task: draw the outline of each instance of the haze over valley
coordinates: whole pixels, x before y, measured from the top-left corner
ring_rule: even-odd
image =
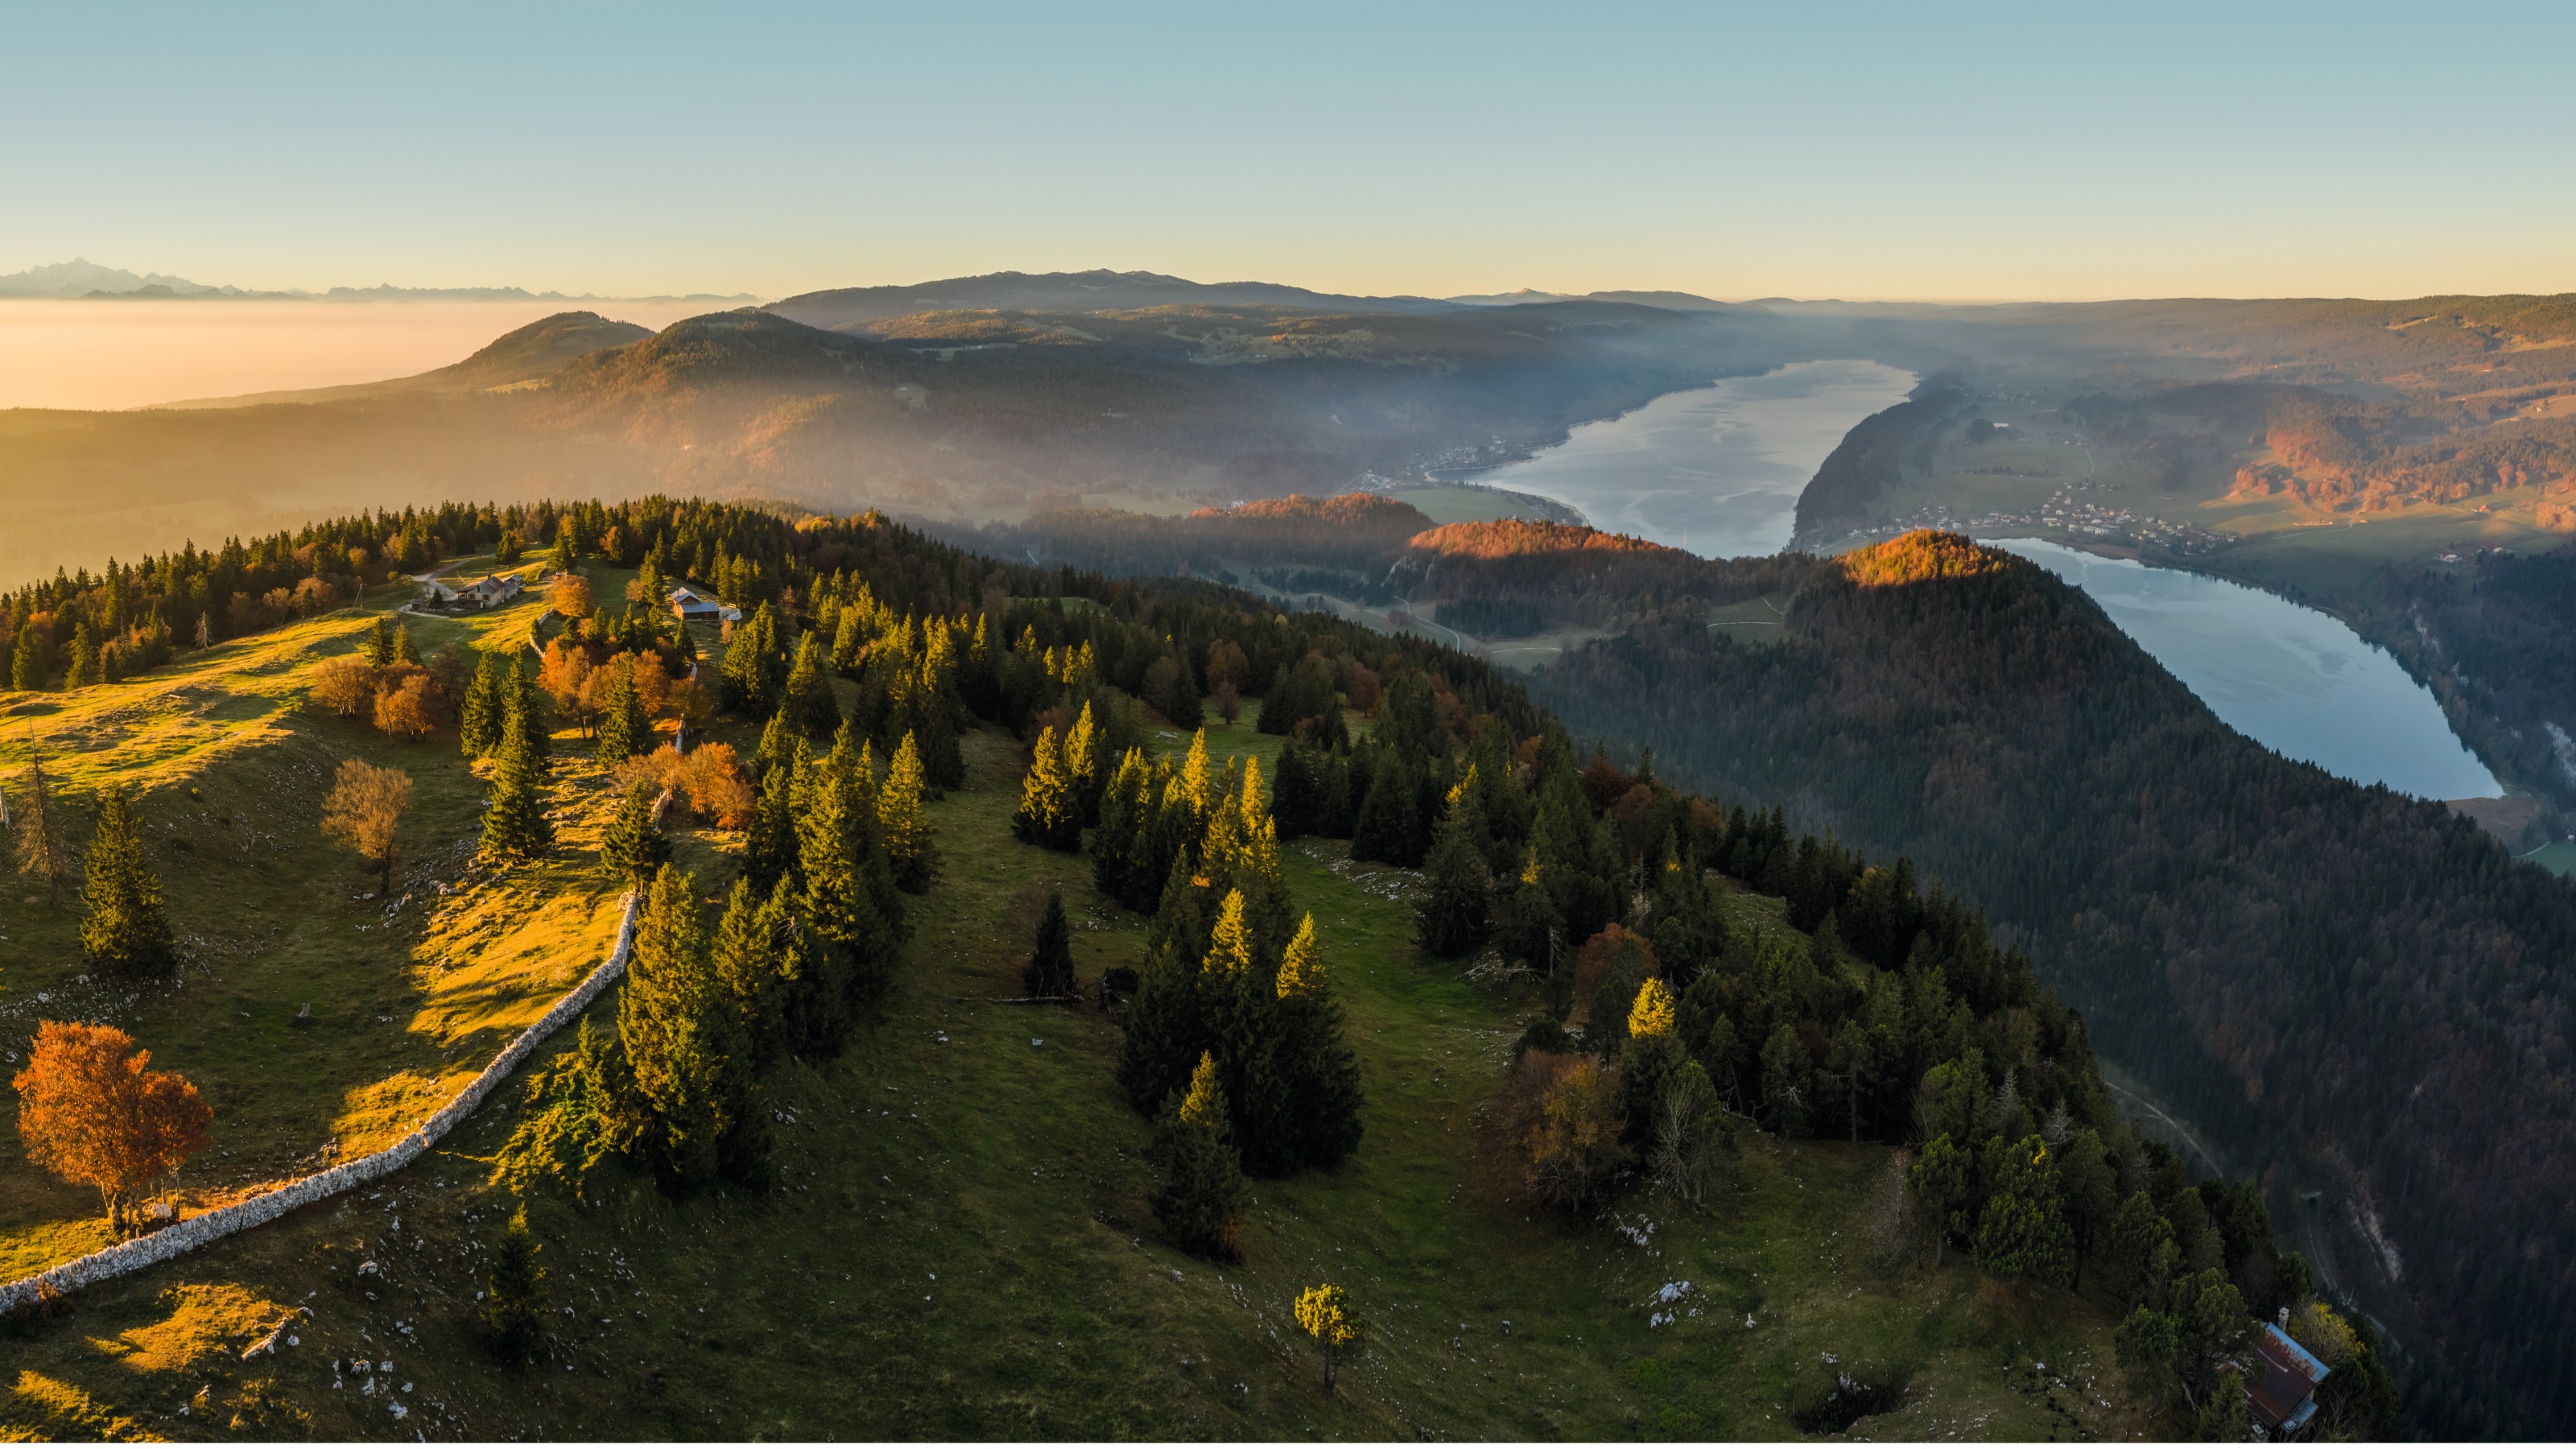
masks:
[[[2565,87],[2427,85],[2576,44],[2566,10],[1641,8],[574,9],[512,12],[13,16],[0,288],[0,1438],[336,1440],[2564,1440],[2576,1434],[2576,215],[2542,161],[2576,137]]]

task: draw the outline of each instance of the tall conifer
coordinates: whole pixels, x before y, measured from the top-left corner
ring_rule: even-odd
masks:
[[[176,964],[176,943],[163,909],[161,887],[146,863],[128,799],[122,787],[110,786],[100,794],[96,828],[84,862],[86,916],[79,931],[83,950],[95,967],[125,978],[163,974]]]
[[[635,686],[638,655],[620,655],[610,667],[610,678],[601,698],[602,712],[598,730],[596,757],[601,764],[613,767],[650,750],[652,727]]]
[[[509,717],[492,784],[492,796],[482,819],[480,858],[490,864],[533,860],[553,845],[553,827],[545,808],[547,764],[533,743],[533,733],[526,723],[528,711],[516,711]]]
[[[601,865],[636,890],[645,888],[671,856],[671,847],[655,819],[654,804],[659,790],[651,782],[639,779],[631,783],[602,838]]]
[[[694,878],[666,866],[656,875],[639,916],[626,982],[620,997],[619,1032],[638,1090],[653,1114],[648,1146],[665,1185],[683,1191],[709,1184],[720,1174],[739,1176],[757,1171],[765,1144],[730,1002],[719,992],[708,956]]]
[[[1152,1202],[1158,1220],[1184,1250],[1229,1262],[1240,1258],[1240,1230],[1247,1193],[1237,1155],[1227,1138],[1227,1106],[1212,1057],[1202,1055],[1185,1091],[1170,1101],[1158,1122],[1149,1153],[1162,1181]]]
[[[899,888],[917,894],[928,889],[936,874],[937,859],[932,826],[922,799],[928,786],[914,735],[907,732],[898,746],[882,788],[878,791],[875,808],[881,838]]]
[[[479,759],[493,752],[501,742],[508,706],[503,656],[493,651],[478,651],[478,666],[461,705],[459,734],[461,751],[469,758]]]

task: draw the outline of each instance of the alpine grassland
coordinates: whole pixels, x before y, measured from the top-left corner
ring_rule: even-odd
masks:
[[[1963,1252],[1936,1268],[1872,1230],[1894,1149],[1745,1131],[1702,1207],[1631,1189],[1579,1219],[1537,1211],[1501,1189],[1478,1130],[1539,993],[1523,978],[1424,959],[1412,940],[1418,873],[1354,861],[1339,841],[1288,844],[1282,868],[1346,1010],[1366,1097],[1366,1138],[1341,1166],[1253,1184],[1239,1265],[1216,1265],[1170,1246],[1151,1213],[1150,1128],[1116,1086],[1119,1029],[1088,991],[1146,953],[1146,920],[1098,894],[1087,860],[1013,838],[1025,747],[990,725],[964,736],[965,784],[928,805],[942,864],[887,988],[837,1059],[787,1062],[768,1079],[772,1181],[672,1198],[643,1173],[605,1168],[577,1196],[491,1187],[492,1160],[529,1110],[516,1083],[420,1163],[386,1182],[24,1316],[0,1341],[0,1429],[16,1437],[239,1438],[1790,1437],[1869,1413],[1872,1436],[2115,1437],[2142,1432],[2112,1369],[2112,1305],[2058,1290],[1983,1283]],[[607,952],[623,887],[594,858],[619,794],[570,729],[551,742],[558,843],[545,862],[496,874],[470,869],[483,784],[444,728],[416,745],[303,706],[311,670],[368,637],[371,614],[352,608],[214,649],[123,685],[19,700],[6,758],[20,766],[35,723],[81,840],[90,793],[114,780],[134,791],[187,962],[174,982],[115,987],[83,978],[73,915],[22,889],[0,903],[9,964],[0,1001],[13,1041],[40,1016],[110,1014],[214,1104],[214,1143],[174,1183],[182,1212],[384,1144],[428,1112]],[[335,766],[350,757],[406,770],[418,784],[393,901],[314,825]],[[104,1244],[94,1196],[33,1171],[12,1135],[0,1148],[0,1227],[13,1276]],[[1024,1004],[1021,971],[1050,891],[1064,899],[1084,1005]],[[1294,1310],[1302,1290],[1336,1284],[1365,1332],[1330,1393]],[[406,618],[417,644],[518,649],[541,605],[532,600],[460,622]],[[678,861],[718,903],[745,836],[704,826],[670,831]],[[482,1307],[499,1268],[537,1308],[534,1349],[502,1351]],[[1209,751],[1276,763],[1277,738],[1210,723]],[[1749,926],[1790,935],[1779,901],[1736,889],[1726,907]],[[509,1225],[523,1205],[536,1248],[534,1289]],[[721,721],[706,739],[752,751],[756,730]],[[1154,723],[1150,749],[1181,752],[1188,737]],[[615,1030],[614,993],[590,1010],[593,1031]]]

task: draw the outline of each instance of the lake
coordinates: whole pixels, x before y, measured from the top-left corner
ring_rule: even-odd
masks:
[[[1913,373],[1867,361],[1816,361],[1664,396],[1617,418],[1577,426],[1566,441],[1529,459],[1477,474],[1476,482],[1552,498],[1578,509],[1594,526],[1715,557],[1775,554],[1790,543],[1797,499],[1822,462],[1860,420],[1905,400],[1918,380]]]
[[[2314,763],[2345,778],[2439,801],[2502,795],[2496,778],[2457,740],[2434,697],[2386,653],[2331,616],[2236,583],[2089,554],[2037,539],[1985,541],[2033,561],[2089,594],[2115,623],[2190,688],[2225,723],[2285,756]]]

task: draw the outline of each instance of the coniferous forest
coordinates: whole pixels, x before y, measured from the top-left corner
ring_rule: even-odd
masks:
[[[1784,558],[1705,570],[1704,598],[1777,590],[1786,595],[1784,643],[1741,644],[1699,622],[1696,606],[1648,602],[1617,637],[1568,657],[1538,692],[1578,732],[1653,751],[1660,770],[1710,789],[1783,803],[1800,826],[1902,853],[1979,906],[2084,1016],[2094,1042],[2257,1172],[2277,1202],[2318,1187],[2346,1188],[2391,1246],[2375,1264],[2348,1250],[2342,1264],[2411,1353],[2410,1410],[2429,1433],[2480,1436],[2566,1419],[2576,1387],[2576,1249],[2563,1206],[2576,1182],[2569,973],[2576,960],[2576,887],[2528,865],[2442,805],[2355,785],[2272,753],[2227,729],[2080,595],[2033,566],[1942,535],[1914,535],[1831,562]]]

